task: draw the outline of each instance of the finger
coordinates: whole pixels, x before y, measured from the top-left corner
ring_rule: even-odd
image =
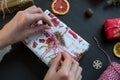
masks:
[[[50,67],[50,70],[53,71],[57,71],[58,68],[60,63],[61,57],[61,53],[58,53],[57,57],[54,59]]]
[[[82,75],[80,75],[78,80],[82,80]]]
[[[79,67],[77,73],[76,74],[76,78],[77,80],[81,80],[82,77],[81,72],[82,74],[82,69],[83,68]]]
[[[42,21],[50,26],[52,26],[52,23],[50,19],[43,13],[41,19],[42,20],[44,20]]]
[[[40,33],[46,30],[46,29],[50,29],[51,28],[47,25],[41,25],[39,26],[40,25],[36,26],[39,28],[36,30],[36,33]]]
[[[60,54],[62,54],[64,60],[62,64],[61,69],[62,69],[69,72],[71,67],[72,62],[72,58],[67,54],[69,53],[64,53],[66,52]]]
[[[53,77],[51,76],[55,77],[52,75],[56,75],[57,69],[58,65],[59,67],[59,62],[61,58],[61,54],[58,54],[57,56],[53,61],[47,73],[45,78],[47,78],[47,76],[49,80],[49,77]],[[48,79],[43,79],[46,80]]]
[[[43,13],[43,10],[39,7],[38,6],[39,13]]]
[[[71,70],[70,70],[70,73],[72,73],[73,75],[75,77],[78,71],[79,68],[79,63],[77,61],[74,60],[72,60],[74,62],[72,63]],[[73,73],[74,73],[74,74]]]
[[[50,19],[49,19],[44,15],[46,14],[40,13],[42,14],[35,13],[37,14],[32,14],[30,18],[31,19],[31,23],[36,22],[40,20],[44,20],[42,21],[44,22],[50,26],[52,26],[52,21],[51,23]]]
[[[31,13],[33,14],[34,13],[43,13],[42,9],[40,8],[35,7],[37,6],[33,6],[28,8],[24,11],[26,12]]]
[[[49,26],[45,25],[41,25],[36,27],[31,27],[28,32],[29,35],[31,35],[43,32],[44,30],[49,29]]]

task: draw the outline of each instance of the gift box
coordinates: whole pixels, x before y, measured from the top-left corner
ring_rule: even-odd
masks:
[[[0,8],[1,6],[0,10],[0,14],[5,14],[15,12],[19,10],[22,10],[27,8],[33,5],[34,4],[33,0],[0,0]]]
[[[116,39],[120,39],[120,18],[115,18],[113,19],[107,19],[104,24],[105,31],[107,39],[110,40]]]
[[[44,63],[49,66],[50,65],[52,60],[57,56],[58,52],[67,52],[70,56],[76,60],[79,60],[84,54],[88,49],[89,47],[89,43],[86,41],[81,37],[77,34],[69,27],[55,16],[55,15],[50,12],[51,11],[46,10],[45,13],[48,18],[52,21],[54,26],[53,25],[50,29],[46,30],[42,33],[36,34],[31,37],[27,38],[24,42],[26,46],[32,50]],[[42,21],[38,21],[38,24],[42,23]]]

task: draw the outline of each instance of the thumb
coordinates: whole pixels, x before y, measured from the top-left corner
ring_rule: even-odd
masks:
[[[54,71],[56,72],[59,66],[61,58],[61,53],[58,53],[57,57],[53,60],[49,70]]]

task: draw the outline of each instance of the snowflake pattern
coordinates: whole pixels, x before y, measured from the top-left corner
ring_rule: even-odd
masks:
[[[102,68],[102,62],[100,60],[97,60],[93,61],[93,68],[98,70],[98,69]]]

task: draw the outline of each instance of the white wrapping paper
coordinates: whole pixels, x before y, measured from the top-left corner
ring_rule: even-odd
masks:
[[[33,36],[25,40],[25,42],[26,46],[27,46],[42,60],[45,64],[49,66],[51,62],[51,60],[55,58],[58,52],[67,52],[72,57],[77,60],[81,58],[86,51],[87,51],[89,47],[89,43],[87,42],[77,34],[69,27],[61,21],[53,14],[50,11],[46,10],[45,13],[49,19],[53,22],[54,26],[51,27],[51,29],[47,30],[43,33],[37,34],[38,35],[33,35]]]

